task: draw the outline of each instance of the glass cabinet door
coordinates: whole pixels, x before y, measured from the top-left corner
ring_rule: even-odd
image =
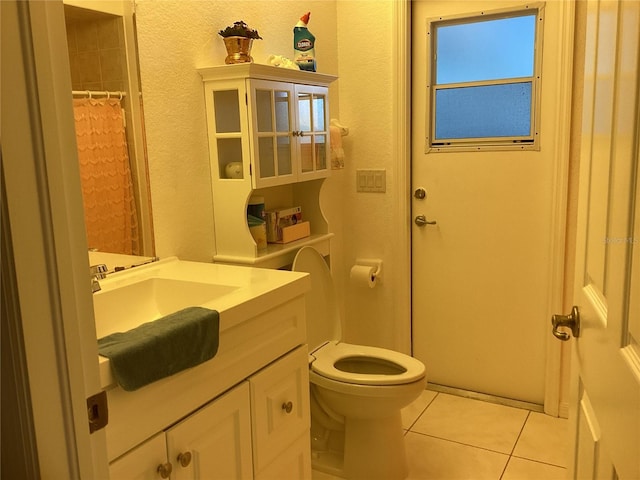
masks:
[[[242,179],[244,175],[244,163],[242,135],[242,127],[240,101],[240,91],[236,88],[218,90],[212,90],[208,93],[212,98],[206,101],[213,101],[213,129],[212,133],[216,144],[211,146],[215,149],[218,169],[217,176],[221,179]]]
[[[325,176],[328,169],[328,116],[327,89],[322,87],[298,86],[296,90],[296,102],[298,119],[300,172],[303,176],[310,177]]]
[[[266,186],[286,183],[292,181],[295,174],[293,166],[292,123],[292,106],[293,91],[291,85],[285,83],[252,81],[252,87],[253,105],[255,109],[253,118],[254,126],[256,181],[256,186]]]

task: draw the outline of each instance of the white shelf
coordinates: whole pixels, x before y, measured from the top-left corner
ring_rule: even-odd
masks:
[[[279,268],[286,267],[292,263],[298,250],[304,246],[313,246],[324,256],[329,255],[329,247],[330,239],[334,236],[333,232],[323,234],[312,234],[311,236],[285,244],[277,244],[269,243],[267,249],[259,251],[257,257],[249,257],[226,255],[214,255],[214,262],[221,263],[237,264],[267,268]]]
[[[286,69],[268,65],[253,63],[246,63],[206,67],[197,69],[204,81],[215,80],[228,80],[249,78],[276,81],[282,81],[291,82],[308,85],[327,85],[336,80],[337,76],[329,74],[299,70]]]

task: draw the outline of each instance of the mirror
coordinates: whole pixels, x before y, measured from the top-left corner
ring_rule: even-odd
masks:
[[[135,36],[135,22],[132,1],[64,0],[65,19],[71,71],[78,150],[89,248],[104,252],[146,256],[154,256],[155,252],[142,101]]]

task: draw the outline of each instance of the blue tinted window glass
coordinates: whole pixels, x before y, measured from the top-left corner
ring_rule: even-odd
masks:
[[[533,76],[534,66],[534,51],[536,20],[536,14],[531,15],[461,24],[436,26],[436,84],[443,84],[512,78],[527,77]]]
[[[441,89],[436,90],[435,111],[435,140],[440,141],[445,139],[529,136],[531,128],[531,105],[532,85],[530,81],[521,83]]]

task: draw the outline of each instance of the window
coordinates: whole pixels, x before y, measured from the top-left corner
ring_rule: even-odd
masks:
[[[428,148],[441,151],[467,149],[498,149],[503,148],[538,149],[537,131],[539,112],[540,56],[542,21],[541,7],[529,7],[522,10],[493,13],[482,13],[469,17],[434,18],[429,24],[430,79],[429,112],[430,116],[428,140]]]

